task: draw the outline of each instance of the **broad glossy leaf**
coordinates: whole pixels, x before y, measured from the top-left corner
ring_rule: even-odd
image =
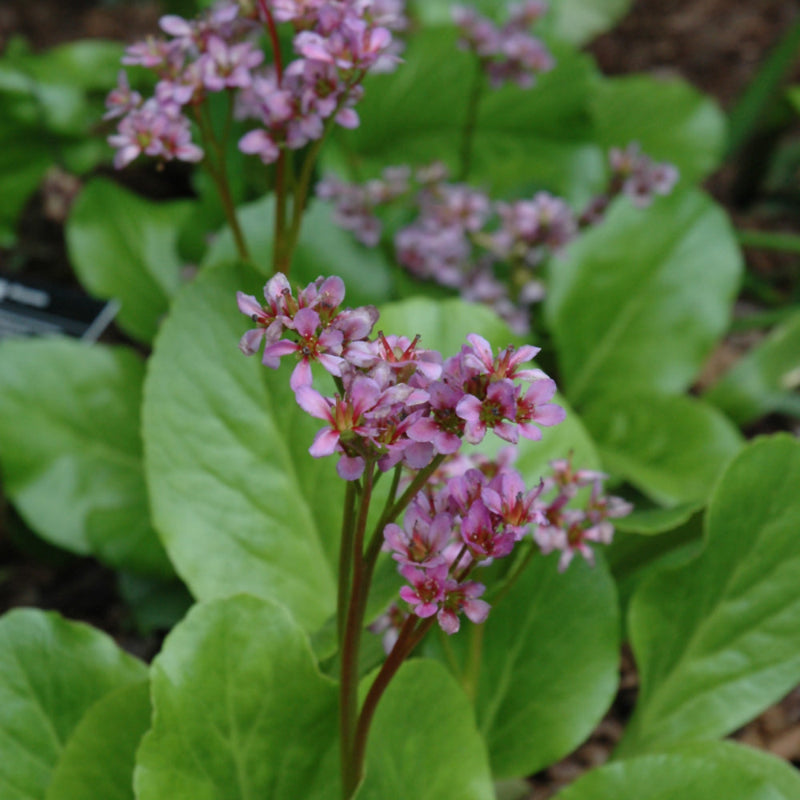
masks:
[[[600,389],[623,391],[647,389],[673,393],[687,389],[716,341],[727,327],[741,271],[741,257],[726,216],[712,201],[698,192],[680,193],[659,200],[646,210],[637,210],[627,202],[615,205],[605,222],[573,244],[564,258],[551,263],[549,291],[544,308],[558,351],[566,397],[580,408]]]
[[[630,4],[630,0],[552,0],[548,5],[548,13],[539,26],[563,40],[578,45],[583,44],[594,36],[612,27],[615,22],[620,19]],[[420,19],[427,24],[437,24],[442,25],[451,22],[451,6],[459,4],[452,0],[416,0],[413,7]],[[495,0],[474,0],[468,4],[497,22],[503,23],[507,16],[507,4],[499,3]]]
[[[556,795],[556,800],[662,800],[676,798],[683,800],[708,800],[713,797],[728,800],[792,800],[800,795],[800,777],[790,765],[766,753],[729,742],[716,742],[704,744],[691,744],[665,753],[634,758],[612,763],[590,772]]]
[[[556,557],[536,557],[511,590],[490,613],[482,631],[474,629],[472,635],[483,635],[482,656],[475,692],[477,724],[487,741],[494,775],[501,778],[529,775],[561,758],[575,748],[590,734],[613,700],[618,680],[619,613],[614,585],[602,560],[593,569],[579,559],[564,573],[558,573]],[[452,641],[455,647],[466,649],[466,638]]]
[[[800,599],[796,590],[800,577],[800,496],[800,442],[784,435],[754,441],[737,457],[722,476],[711,499],[706,521],[706,546],[701,556],[683,567],[657,573],[634,594],[629,617],[630,636],[643,682],[637,706],[619,751],[628,756],[690,739],[707,739],[725,735],[759,713],[800,681]]]
[[[137,800],[294,800],[301,798],[324,800],[336,796],[338,785],[336,738],[337,691],[334,683],[319,673],[305,635],[284,608],[244,594],[195,606],[169,636],[152,666],[153,726],[138,750],[135,784]]]
[[[151,710],[148,679],[113,690],[96,702],[84,715],[65,747],[48,788],[45,800],[134,800],[133,777],[136,751],[142,737],[150,726]]]
[[[737,428],[715,408],[694,398],[683,396],[670,396],[620,387],[615,393],[599,394],[585,408],[583,420],[598,446],[604,463],[609,470],[627,480],[654,501],[669,506],[702,504],[706,499],[720,471],[739,450],[743,440]]]
[[[93,704],[114,690],[146,678],[146,666],[120,650],[108,636],[83,624],[66,621],[55,613],[26,609],[10,611],[0,621],[0,792],[4,800],[45,800],[53,771],[80,721]]]
[[[30,526],[45,539],[78,554],[92,554],[114,566],[162,576],[173,574],[165,553],[150,523],[139,426],[144,364],[129,350],[80,343],[70,339],[6,340],[0,346],[0,455],[6,491]]]
[[[540,186],[569,195],[571,199],[582,200],[603,181],[603,156],[593,140],[593,128],[588,106],[594,78],[594,68],[588,57],[565,46],[553,46],[557,67],[539,78],[535,87],[526,91],[512,85],[496,91],[484,90],[475,131],[470,180],[498,193],[512,190],[521,191]],[[345,164],[354,161],[369,173],[388,165],[407,163],[422,165],[440,159],[458,174],[459,145],[477,62],[469,54],[457,49],[455,31],[436,27],[413,37],[403,57],[405,62],[397,73],[368,79],[364,101],[359,105],[360,128],[337,136],[342,151],[338,160]]]
[[[353,306],[378,303],[388,298],[391,290],[391,281],[388,266],[378,251],[366,248],[357,243],[350,233],[338,227],[332,220],[332,205],[314,201],[304,216],[300,237],[292,262],[290,276],[292,283],[305,285],[322,275],[340,275],[347,286],[346,304]],[[273,223],[274,205],[273,198],[269,196],[239,209],[239,219],[256,266],[268,276],[272,274]],[[226,226],[216,237],[204,259],[204,264],[209,265],[236,260],[237,255],[232,235]]]
[[[634,510],[627,516],[615,521],[615,527],[619,530],[632,533],[648,535],[659,534],[669,531],[687,522],[691,516],[703,507],[704,501],[693,501],[670,507],[639,508],[634,502]]]
[[[704,95],[687,83],[679,79],[665,80],[647,74],[606,79],[600,82],[592,99],[599,140],[606,148],[624,146],[630,142],[639,142],[644,153],[657,161],[667,161],[678,167],[682,183],[698,182],[718,166],[724,150],[726,138],[726,120],[718,106],[708,96]]]
[[[252,323],[236,309],[235,291],[261,296],[265,278],[251,269],[231,267],[208,269],[179,295],[157,341],[145,388],[144,425],[146,464],[154,523],[178,572],[198,599],[211,599],[244,590],[285,604],[301,624],[315,630],[335,611],[334,565],[337,558],[344,483],[335,473],[335,459],[313,459],[307,451],[323,423],[306,415],[297,405],[289,385],[291,364],[276,372],[261,365],[259,357],[243,357],[236,344]]]
[[[705,399],[722,409],[739,424],[745,424],[771,412],[782,412],[800,416],[800,396],[797,391],[800,386],[800,313],[773,330],[764,341],[744,356],[705,395]]]
[[[368,740],[366,778],[357,796],[359,800],[387,800],[391,798],[413,798],[417,800],[492,800],[494,796],[485,745],[476,728],[472,709],[462,690],[441,665],[426,659],[414,659],[403,665],[390,684],[377,709]]]
[[[176,252],[178,229],[191,209],[191,203],[187,201],[157,203],[145,200],[107,180],[96,178],[86,185],[76,201],[65,230],[70,258],[80,281],[90,293],[103,299],[116,298],[122,303],[117,320],[127,333],[138,340],[148,342],[152,340],[173,295],[179,287],[182,264]]]

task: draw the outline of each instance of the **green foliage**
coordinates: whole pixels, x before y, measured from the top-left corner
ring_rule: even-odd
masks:
[[[461,654],[464,684],[474,697],[478,726],[487,740],[494,775],[503,778],[529,775],[559,760],[579,745],[594,728],[608,708],[616,692],[618,676],[619,621],[615,589],[605,566],[601,563],[592,568],[581,561],[572,565],[566,573],[557,572],[557,557],[536,557],[507,595],[500,600],[484,624],[452,639],[452,644]],[[476,637],[483,642],[479,650],[471,653],[479,662],[470,661],[470,641]]]
[[[0,463],[3,469],[4,490],[31,527],[47,540],[78,554],[92,554],[111,565],[160,576],[170,576],[172,569],[150,523],[143,471],[139,419],[145,365],[130,350],[91,346],[66,339],[52,339],[5,341],[0,345],[0,374],[3,380],[0,395]]]
[[[603,178],[602,156],[593,145],[589,101],[595,71],[588,57],[566,47],[555,47],[556,69],[539,77],[536,90],[528,93],[511,85],[499,91],[485,92],[474,134],[474,159],[469,179],[497,193],[527,189],[536,185],[573,196],[578,191],[583,195]],[[427,29],[414,37],[404,55],[405,63],[397,75],[374,76],[367,81],[365,99],[358,109],[363,122],[358,129],[337,136],[343,162],[354,162],[368,172],[399,163],[425,164],[442,159],[457,176],[459,169],[458,144],[464,124],[468,97],[477,72],[471,56],[457,48],[455,34],[446,29]]]
[[[64,620],[56,614],[27,609],[10,611],[0,621],[0,752],[0,796],[7,800],[49,800],[48,787],[62,755],[72,748],[72,734],[78,734],[83,716],[99,701],[115,690],[138,682],[147,676],[145,666],[118,649],[108,636],[88,626]],[[75,795],[68,800],[79,800]]]
[[[680,798],[684,800],[706,800],[712,797],[730,800],[793,800],[800,791],[800,782],[796,770],[773,756],[737,744],[720,742],[706,745],[693,744],[673,749],[669,753],[639,757],[613,763],[592,771],[556,795],[557,800],[661,800],[665,798]]]
[[[294,800],[299,797],[323,800],[335,796],[338,786],[335,743],[337,694],[333,682],[319,674],[307,641],[300,628],[282,607],[250,596],[241,595],[195,606],[184,621],[173,630],[152,666],[153,727],[143,740],[137,756],[135,787],[137,800]]]
[[[38,185],[50,164],[57,163],[73,171],[84,172],[109,155],[105,143],[88,135],[102,114],[102,98],[115,83],[122,49],[118,43],[99,41],[82,41],[60,46],[42,54],[31,53],[20,39],[13,39],[0,59],[0,189],[4,201],[0,209],[0,244],[7,246],[13,243],[17,218],[23,206]]]
[[[422,800],[492,800],[493,794],[485,745],[475,726],[474,716],[467,699],[454,681],[439,664],[423,659],[415,659],[405,664],[390,685],[377,710],[368,745],[366,778],[357,796],[358,800],[385,800],[389,798],[413,797]],[[414,719],[413,731],[408,724],[410,712]],[[362,683],[366,690],[368,681]]]
[[[143,342],[151,342],[172,297],[179,287],[182,265],[176,250],[179,227],[192,207],[187,201],[156,203],[145,200],[109,181],[97,178],[86,185],[76,202],[66,229],[69,254],[79,279],[89,292],[102,299],[115,298],[122,303],[117,319],[121,327],[134,338]]]
[[[742,437],[728,419],[711,406],[688,396],[667,396],[652,392],[630,390],[621,383],[617,391],[596,395],[586,408],[582,419],[597,443],[607,467],[624,478],[655,502],[669,506],[683,505],[687,511],[705,501],[720,471],[741,447]]]
[[[291,280],[299,285],[306,285],[321,275],[338,275],[344,280],[347,288],[347,302],[353,306],[370,303],[377,304],[390,296],[391,282],[388,265],[378,251],[368,249],[355,242],[352,236],[334,224],[329,205],[321,203],[312,203],[303,220],[303,225],[292,265]],[[240,222],[257,268],[267,277],[272,274],[272,250],[273,246],[272,225],[275,204],[271,195],[263,199],[243,206],[240,211]],[[232,234],[227,226],[218,233],[202,261],[205,267],[236,260],[237,253]]]
[[[800,477],[800,443],[785,435],[750,443],[724,473],[711,498],[706,520],[706,545],[702,555],[684,566],[659,572],[641,586],[633,597],[629,621],[631,640],[643,681],[635,713],[619,749],[626,755],[653,751],[682,741],[718,737],[727,734],[778,699],[800,680],[800,604],[796,589],[800,574],[800,499],[797,488]]]
[[[640,144],[642,151],[657,161],[667,160],[679,168],[682,185],[692,185],[706,177],[721,161],[725,144],[726,130],[725,118],[712,100],[683,81],[677,80],[660,80],[648,75],[634,75],[600,80],[591,100],[600,143],[608,148],[635,141]]]
[[[101,797],[105,800],[134,800],[132,776],[139,742],[150,726],[151,707],[148,680],[128,684],[108,693],[91,707],[82,718],[65,746],[48,788],[45,800],[96,800]]]
[[[579,409],[599,390],[625,391],[646,390],[674,393],[687,389],[718,338],[727,327],[741,271],[741,257],[725,214],[700,192],[678,193],[642,211],[622,202],[613,208],[606,221],[571,246],[565,258],[552,264],[545,313],[557,347],[562,377],[561,389]]]
[[[246,359],[235,345],[250,323],[235,307],[236,289],[259,293],[264,277],[240,266],[207,270],[181,292],[157,340],[145,388],[144,427],[146,466],[154,523],[177,570],[197,598],[208,599],[243,590],[285,604],[302,625],[314,630],[333,612],[335,601],[334,570],[344,483],[336,477],[333,461],[312,459],[307,451],[320,424],[298,408],[290,387],[287,366],[277,373],[263,367],[257,357]]]
[[[800,314],[795,314],[784,323],[776,327],[765,340],[742,357],[705,395],[705,399],[722,409],[737,423],[741,425],[752,422],[771,412],[780,412],[800,416],[800,400],[797,390],[800,385]]]

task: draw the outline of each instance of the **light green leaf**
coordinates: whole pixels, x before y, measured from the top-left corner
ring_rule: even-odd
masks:
[[[387,263],[377,250],[365,248],[356,241],[351,234],[337,226],[332,219],[332,207],[325,203],[313,202],[305,214],[299,240],[291,265],[291,282],[306,285],[320,276],[339,275],[347,286],[347,303],[352,306],[370,303],[374,304],[386,299],[391,292],[391,280]],[[272,250],[273,246],[272,225],[275,204],[271,195],[242,207],[238,211],[241,225],[256,265],[267,276],[272,275]],[[226,226],[216,237],[203,260],[206,266],[237,260],[237,253],[230,229]]]
[[[304,634],[283,608],[251,596],[240,595],[195,606],[167,638],[163,650],[152,664],[153,726],[139,748],[134,782],[137,800],[295,800],[299,798],[326,800],[337,795],[339,784],[336,747],[337,691],[334,683],[319,673]]]
[[[710,406],[694,398],[683,396],[666,396],[651,392],[631,390],[624,384],[614,393],[596,395],[583,412],[583,420],[598,446],[607,469],[625,479],[656,502],[668,506],[685,505],[694,506],[704,503],[720,471],[739,450],[743,440],[737,428],[723,415]]]
[[[717,167],[723,155],[727,134],[725,117],[711,98],[699,92],[686,82],[675,79],[667,81],[648,75],[635,75],[602,80],[593,97],[593,106],[599,139],[605,148],[624,146],[630,142],[639,142],[644,153],[657,161],[667,161],[678,167],[682,183],[693,183],[702,179]]]
[[[613,763],[589,772],[573,784],[556,795],[556,800],[663,800],[677,798],[681,800],[708,800],[713,797],[728,800],[793,800],[800,795],[800,777],[792,767],[771,755],[729,742],[716,742],[707,744],[691,745],[662,754],[644,756]]]
[[[144,425],[146,464],[154,523],[179,574],[199,600],[245,591],[284,603],[303,626],[317,629],[335,610],[335,565],[345,484],[335,473],[335,459],[313,459],[307,451],[323,423],[306,415],[297,405],[289,385],[291,364],[276,372],[261,365],[259,357],[245,358],[236,345],[252,323],[236,309],[236,290],[261,296],[264,278],[250,269],[231,267],[208,269],[179,295],[157,341],[145,388]]]
[[[706,516],[706,548],[700,557],[681,568],[663,571],[641,586],[633,598],[629,618],[631,640],[643,683],[635,711],[619,750],[626,755],[646,752],[682,741],[715,738],[729,733],[770,705],[800,681],[800,599],[796,590],[800,577],[800,493],[800,443],[791,436],[778,436],[754,441],[737,457],[719,480]]]
[[[145,200],[107,180],[96,178],[86,185],[76,201],[66,228],[66,237],[71,261],[81,282],[90,293],[104,299],[115,298],[122,302],[117,321],[133,338],[149,343],[157,331],[161,318],[168,308],[171,297],[179,287],[182,264],[175,250],[179,226],[192,208],[189,201],[158,203]]]
[[[782,412],[800,416],[800,327],[800,314],[797,314],[771,332],[766,339],[737,362],[705,396],[707,400],[723,410],[739,424],[749,423],[770,412]]]
[[[108,636],[86,625],[67,621],[51,612],[26,609],[10,611],[0,621],[0,792],[4,800],[45,800],[53,771],[80,721],[93,704],[114,690],[146,678],[146,666],[119,650]]]
[[[484,90],[475,131],[470,180],[497,193],[528,190],[539,185],[569,196],[571,200],[581,201],[602,184],[604,171],[602,151],[595,145],[588,100],[594,83],[594,68],[589,58],[566,46],[552,45],[557,64],[555,69],[539,77],[535,87],[527,91],[511,85],[495,91]],[[358,110],[363,123],[356,130],[336,135],[342,151],[338,160],[345,164],[356,162],[367,174],[400,162],[420,165],[442,160],[458,175],[459,144],[467,113],[468,99],[477,68],[474,57],[458,49],[455,31],[436,27],[413,37],[403,57],[405,62],[396,74],[368,78],[365,97]]]
[[[134,800],[133,775],[136,751],[142,737],[150,726],[150,714],[149,681],[143,680],[112,691],[96,702],[83,717],[68,741],[56,768],[46,794],[46,800]]]
[[[675,393],[687,389],[718,338],[726,330],[741,271],[741,257],[726,216],[711,200],[696,191],[660,199],[644,212],[622,202],[613,208],[606,221],[571,246],[564,258],[552,262],[545,312],[556,343],[567,398],[579,408],[600,390],[625,386],[625,390],[646,389]]]
[[[499,778],[525,776],[552,764],[576,748],[592,731],[612,702],[618,682],[619,615],[615,589],[607,569],[601,561],[594,568],[577,559],[564,574],[557,572],[557,557],[535,558],[512,589],[491,612],[483,628],[470,629],[472,636],[482,636],[481,659],[477,682],[469,672],[465,677],[468,685],[474,685],[477,723],[487,741],[494,775]],[[452,640],[454,646],[466,649],[466,637]]]
[[[380,306],[381,316],[376,327],[386,334],[404,335],[410,338],[419,335],[421,348],[438,350],[446,358],[456,354],[468,343],[466,338],[469,333],[477,333],[485,338],[496,348],[519,343],[519,336],[512,333],[507,324],[486,306],[466,302],[456,298],[438,301],[428,298],[419,297]]]
[[[143,472],[139,412],[145,366],[133,352],[57,338],[31,340],[10,340],[0,343],[0,456],[6,492],[28,524],[46,540],[79,554],[92,554],[113,566],[169,577],[173,571],[151,524]]]
[[[357,796],[359,800],[387,800],[391,798],[413,798],[417,800],[492,800],[494,796],[485,745],[477,730],[469,702],[451,676],[436,662],[423,659],[415,659],[404,664],[389,686],[377,709],[368,740],[366,778]]]
[[[704,501],[693,501],[666,508],[659,507],[649,508],[639,508],[634,502],[634,510],[628,515],[615,521],[615,528],[622,531],[639,534],[649,535],[660,534],[673,529],[687,522],[693,514],[700,510],[704,506]]]

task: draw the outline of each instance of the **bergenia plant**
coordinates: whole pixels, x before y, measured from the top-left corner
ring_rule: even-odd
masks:
[[[609,15],[585,0],[480,5],[392,0],[222,0],[190,19],[166,14],[156,35],[126,47],[104,122],[117,169],[150,160],[167,176],[191,174],[198,197],[154,204],[98,178],[80,193],[66,229],[70,254],[83,283],[98,295],[120,294],[119,328],[139,349],[44,339],[0,345],[0,454],[6,493],[30,527],[51,543],[119,570],[119,587],[142,627],[169,632],[138,660],[98,631],[37,610],[16,610],[0,619],[0,799],[5,800],[489,800],[531,797],[531,783],[598,730],[610,765],[588,770],[558,800],[797,799],[800,779],[790,766],[722,739],[800,682],[799,443],[785,434],[749,443],[693,381],[729,322],[741,264],[726,218],[693,184],[709,175],[725,133],[717,110],[688,87],[601,78],[570,28]],[[602,727],[618,688],[622,637],[630,643],[640,681],[634,710],[622,695],[611,724]],[[743,372],[744,400],[787,346],[784,339]]]
[[[529,365],[539,348],[509,346],[496,353],[482,336],[471,334],[460,352],[448,358],[419,346],[419,339],[372,332],[379,317],[375,307],[343,308],[345,290],[341,278],[320,278],[294,295],[284,273],[279,273],[264,286],[265,303],[239,292],[239,309],[257,324],[241,338],[240,349],[251,356],[263,345],[262,364],[275,370],[282,356],[293,356],[297,362],[289,381],[299,407],[324,423],[308,451],[316,458],[338,455],[337,472],[348,483],[342,517],[337,623],[342,797],[353,798],[363,776],[368,733],[376,707],[391,679],[436,622],[448,636],[459,632],[462,615],[478,625],[486,620],[494,593],[480,579],[485,566],[525,549],[501,584],[505,593],[536,552],[560,551],[559,568],[565,569],[576,552],[592,561],[591,542],[610,543],[613,529],[609,520],[629,513],[628,503],[602,495],[603,474],[573,469],[568,461],[555,462],[546,482],[528,488],[506,454],[498,461],[463,454],[462,444],[480,445],[489,430],[508,442],[541,439],[541,429],[564,421],[565,410],[552,401],[557,386],[540,370]],[[360,644],[375,566],[382,550],[390,551],[405,582],[391,608],[371,626],[383,633],[388,654],[362,702],[358,700]],[[375,523],[370,525],[375,483],[387,472],[392,483]],[[313,364],[318,364],[331,376],[337,392],[325,397],[313,385]],[[579,488],[592,484],[592,495],[580,505],[568,507]],[[548,489],[556,489],[555,497],[544,499]]]

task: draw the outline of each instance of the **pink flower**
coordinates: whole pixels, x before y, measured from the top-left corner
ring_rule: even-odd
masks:
[[[393,523],[387,525],[384,531],[385,547],[393,551],[392,558],[402,565],[422,566],[430,568],[444,563],[443,550],[449,541],[453,526],[453,519],[449,514],[439,513],[432,520],[421,514],[412,506],[406,514],[403,528]]]
[[[538,441],[542,435],[537,425],[548,427],[558,424],[566,418],[566,413],[563,408],[555,404],[546,402],[554,396],[556,389],[555,382],[548,378],[535,381],[530,387],[525,395],[517,399],[516,419],[521,435],[531,440]]]
[[[448,569],[446,565],[440,565],[428,570],[423,570],[407,565],[400,568],[400,573],[411,585],[402,587],[400,591],[401,598],[412,606],[412,612],[421,618],[426,618],[436,614],[444,597]]]
[[[462,612],[475,624],[482,624],[486,619],[491,607],[487,602],[477,599],[485,592],[485,585],[476,582],[470,581],[459,584],[454,580],[448,580],[446,586],[446,593],[444,601],[437,615],[437,621],[444,632],[450,635],[457,633],[460,628],[460,621],[457,615]]]

